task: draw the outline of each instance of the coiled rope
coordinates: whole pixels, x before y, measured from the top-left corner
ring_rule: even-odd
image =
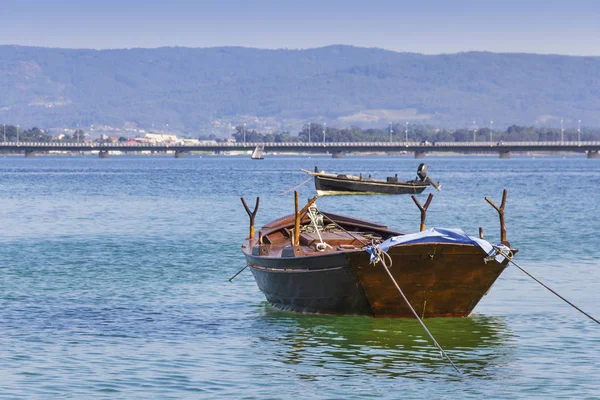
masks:
[[[308,211],[308,215],[314,227],[315,232],[316,232],[320,242],[316,245],[316,249],[319,251],[323,251],[328,248],[332,248],[332,246],[325,242],[324,242],[320,233],[319,227],[316,220],[316,216],[313,213],[313,209],[309,207]]]

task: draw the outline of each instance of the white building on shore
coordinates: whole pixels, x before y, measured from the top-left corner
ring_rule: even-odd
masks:
[[[182,140],[178,138],[177,135],[164,134],[152,133],[146,133],[143,138],[151,142],[158,143],[178,143]]]

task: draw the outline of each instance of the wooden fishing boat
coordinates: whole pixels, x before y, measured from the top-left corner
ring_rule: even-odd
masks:
[[[371,178],[370,174],[367,178],[362,175],[337,174],[327,173],[320,171],[315,167],[315,171],[301,170],[310,175],[314,176],[315,187],[319,196],[332,195],[361,194],[418,194],[424,191],[427,187],[432,186],[439,190],[441,185],[427,176],[428,165],[424,164],[420,164],[417,171],[417,179],[405,181],[399,181],[397,174],[393,177],[388,177],[384,180]]]
[[[254,220],[259,204],[259,198],[252,213],[242,198],[243,203],[250,218],[250,233],[242,245],[242,252],[259,288],[271,304],[280,309],[310,313],[365,315],[377,317],[423,317],[467,317],[510,262],[503,254],[515,254],[507,241],[504,220],[505,190],[501,207],[497,207],[487,198],[501,216],[501,244],[493,246],[483,239],[481,229],[479,238],[470,237],[458,229],[425,229],[425,215],[433,196],[431,194],[423,207],[413,195],[413,199],[421,211],[421,231],[414,234],[407,234],[392,230],[384,225],[318,210],[314,204],[316,197],[299,211],[296,192],[296,213],[267,223],[260,230],[257,238],[254,234]]]

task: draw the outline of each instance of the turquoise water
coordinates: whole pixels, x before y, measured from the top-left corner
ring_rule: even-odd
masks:
[[[0,397],[5,398],[282,398],[600,398],[600,327],[550,294],[514,267],[509,267],[469,318],[425,320],[434,336],[465,375],[459,377],[431,344],[415,320],[403,320],[301,315],[275,310],[266,303],[247,270],[231,283],[226,280],[245,265],[239,246],[248,229],[248,220],[239,200],[242,195],[253,205],[255,196],[261,196],[257,226],[293,211],[293,195],[277,196],[305,179],[299,168],[352,173],[370,173],[380,178],[397,172],[401,178],[413,178],[419,161],[408,157],[348,157],[341,159],[273,156],[261,161],[232,157],[190,157],[182,159],[151,157],[75,158],[2,158],[0,167]],[[428,214],[427,226],[459,227],[476,236],[481,225],[488,240],[499,240],[498,214],[482,199],[488,195],[499,205],[503,187],[509,190],[506,212],[509,242],[520,250],[515,261],[592,315],[600,318],[600,162],[580,157],[558,158],[429,157],[430,175],[443,184],[443,190],[435,195]],[[319,208],[384,223],[407,233],[419,229],[419,212],[409,196],[345,196],[319,199]],[[302,200],[312,196],[315,188],[308,184],[299,189]]]

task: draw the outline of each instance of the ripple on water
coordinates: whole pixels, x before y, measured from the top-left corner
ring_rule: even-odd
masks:
[[[187,159],[118,157],[107,159],[41,157],[33,161],[12,157],[0,160],[0,220],[4,226],[0,241],[0,397],[237,398],[398,398],[449,397],[464,398],[597,397],[600,334],[596,326],[510,266],[468,319],[426,319],[428,327],[466,377],[459,377],[428,340],[416,321],[296,314],[279,311],[267,305],[249,273],[243,273],[230,284],[226,281],[245,264],[239,250],[240,239],[247,234],[247,219],[238,197],[262,196],[257,225],[291,212],[293,198],[276,195],[306,179],[299,168],[358,173],[413,175],[418,163],[408,157],[347,157],[338,161],[322,157],[270,157],[259,163],[243,158],[208,157]],[[593,314],[600,300],[598,286],[600,258],[594,250],[600,247],[599,218],[594,206],[600,203],[600,163],[580,158],[499,160],[488,157],[430,157],[430,175],[442,182],[444,190],[436,194],[428,215],[428,226],[459,226],[474,236],[482,225],[487,239],[498,240],[497,216],[482,197],[500,198],[503,187],[509,188],[507,219],[509,240],[520,250],[516,261],[571,300]],[[418,211],[408,196],[345,197],[319,199],[320,208],[386,223],[399,230],[414,231],[419,221]],[[312,196],[315,189],[308,184],[300,188],[301,199]],[[580,176],[586,176],[586,189],[572,188]]]

